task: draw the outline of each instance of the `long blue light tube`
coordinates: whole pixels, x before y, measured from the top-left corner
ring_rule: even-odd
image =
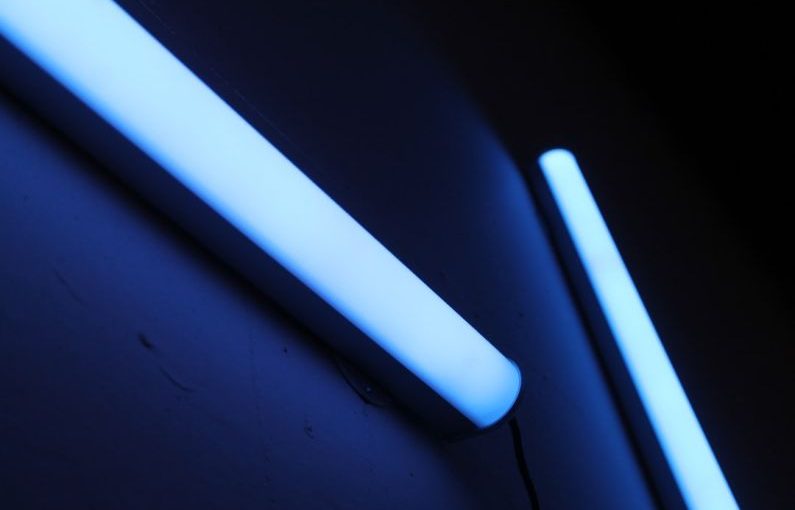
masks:
[[[737,504],[625,265],[577,163],[570,151],[555,149],[542,154],[539,161],[543,173],[605,316],[678,485],[689,508],[696,510],[738,508]]]
[[[514,406],[522,378],[518,369],[447,304],[121,8],[110,0],[0,0],[0,34],[261,248],[476,425],[484,429],[504,416]]]

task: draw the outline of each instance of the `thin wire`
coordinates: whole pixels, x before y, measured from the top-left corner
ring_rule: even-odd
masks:
[[[526,489],[533,510],[540,510],[540,505],[536,489],[531,477],[525,455],[521,432],[517,419],[513,416],[509,421],[517,465]]]

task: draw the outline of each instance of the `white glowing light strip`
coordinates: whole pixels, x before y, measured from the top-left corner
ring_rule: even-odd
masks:
[[[338,311],[476,425],[485,428],[500,419],[512,407],[520,390],[520,371],[383,246],[123,10],[110,0],[0,0],[0,34],[60,83]]]
[[[649,316],[573,155],[565,150],[557,149],[544,153],[539,160],[541,168],[612,332],[681,491],[689,509],[737,509],[737,504],[658,336]]]

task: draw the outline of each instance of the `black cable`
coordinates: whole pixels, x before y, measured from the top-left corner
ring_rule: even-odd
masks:
[[[526,489],[533,510],[540,510],[540,506],[537,493],[529,470],[524,451],[520,428],[516,418],[512,417],[509,421],[517,465]]]

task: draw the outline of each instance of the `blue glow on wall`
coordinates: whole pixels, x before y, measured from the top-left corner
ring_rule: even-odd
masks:
[[[521,384],[520,370],[480,334],[153,37],[117,5],[109,0],[3,0],[0,4],[0,33],[55,79],[289,271],[476,425],[485,428],[502,418],[515,403]]]
[[[725,509],[738,508],[736,502],[632,280],[576,161],[569,151],[558,149],[544,153],[539,161],[543,173],[614,337],[687,505],[693,509]]]

